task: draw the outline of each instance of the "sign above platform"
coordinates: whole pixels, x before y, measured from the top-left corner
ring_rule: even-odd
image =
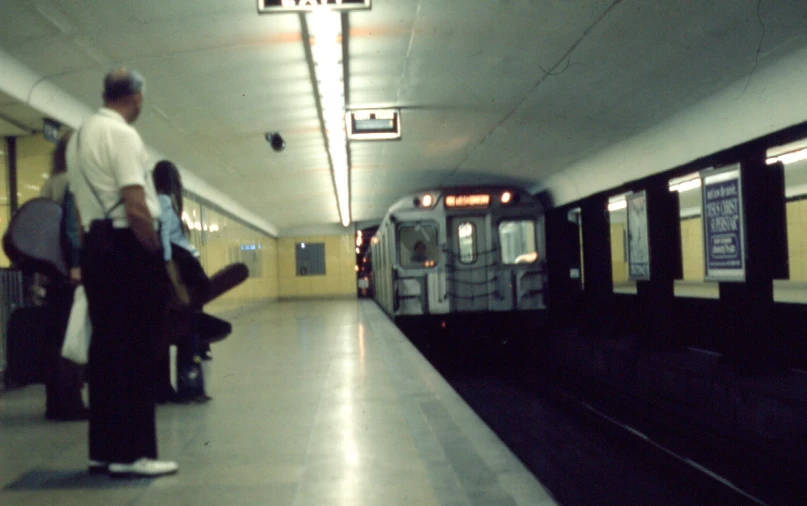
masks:
[[[371,0],[258,0],[258,10],[259,14],[290,12],[310,12],[316,9],[325,8],[335,11],[365,10],[371,8]]]
[[[346,115],[346,122],[348,137],[349,140],[392,140],[401,138],[401,133],[400,112],[395,109],[385,109],[381,110],[363,110],[349,111]]]

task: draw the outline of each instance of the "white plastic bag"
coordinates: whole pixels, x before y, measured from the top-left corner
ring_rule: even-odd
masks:
[[[91,334],[91,325],[89,317],[87,300],[83,285],[79,285],[74,292],[74,297],[69,318],[63,346],[61,353],[63,357],[77,364],[82,365],[88,363],[88,356]]]

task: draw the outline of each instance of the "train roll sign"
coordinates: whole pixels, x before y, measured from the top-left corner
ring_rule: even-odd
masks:
[[[309,12],[321,8],[326,8],[335,11],[365,10],[371,8],[371,0],[257,0],[259,14],[291,12]]]
[[[398,110],[388,109],[383,110],[361,110],[351,111],[346,114],[346,121],[348,140],[388,140],[401,138],[401,129],[400,114]]]
[[[489,207],[491,200],[490,194],[475,194],[473,195],[449,195],[445,197],[445,205],[447,208],[468,207]]]

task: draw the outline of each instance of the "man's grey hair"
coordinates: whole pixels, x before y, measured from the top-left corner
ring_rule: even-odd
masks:
[[[129,96],[145,93],[145,81],[141,74],[136,70],[119,67],[109,71],[105,77],[104,82],[104,89],[103,96],[106,101],[116,101]]]

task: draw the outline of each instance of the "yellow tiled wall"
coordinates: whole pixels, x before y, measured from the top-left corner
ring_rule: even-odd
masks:
[[[8,225],[10,218],[10,206],[8,188],[8,157],[6,153],[6,143],[0,139],[0,169],[0,238],[4,234]],[[10,267],[10,261],[1,247],[0,250],[0,267]]]
[[[277,239],[258,232],[209,208],[204,209],[191,198],[185,198],[184,203],[184,219],[191,229],[190,240],[200,251],[202,263],[208,275],[212,275],[219,270],[232,263],[243,261],[252,267],[250,277],[242,284],[218,298],[210,304],[209,309],[219,311],[270,302],[278,298],[277,255]],[[251,258],[256,258],[258,262],[252,265]]]
[[[804,231],[807,226],[807,200],[797,200],[788,202],[786,206],[787,220],[788,253],[789,269],[789,279],[793,281],[807,281],[807,233]]]
[[[681,235],[681,242],[683,266],[683,279],[687,281],[703,281],[704,277],[704,260],[703,237],[702,221],[700,217],[682,219],[680,223]]]
[[[689,218],[681,221],[681,242],[683,261],[683,279],[690,281],[703,281],[704,259],[701,218],[696,218]],[[628,265],[625,261],[624,242],[625,225],[621,223],[615,223],[610,225],[612,264],[612,278],[614,283],[628,281]]]
[[[17,137],[16,141],[17,161],[17,202],[19,207],[32,198],[39,197],[41,186],[51,173],[52,154],[55,148],[55,144],[45,140],[41,134]],[[0,237],[6,231],[10,218],[10,204],[8,183],[7,160],[5,143],[3,141],[0,158]],[[0,267],[10,267],[10,262],[0,247]]]
[[[279,297],[294,298],[356,294],[355,249],[353,234],[333,236],[311,236],[277,239],[256,231],[201,204],[191,197],[185,197],[183,218],[191,229],[189,240],[200,250],[202,264],[209,275],[234,262],[251,259],[257,262],[250,278],[241,285],[222,296],[211,304],[214,309],[221,310],[271,301]],[[45,140],[41,134],[17,138],[17,173],[19,205],[39,195],[40,187],[51,171],[51,158],[55,145]],[[298,242],[325,242],[326,272],[324,276],[296,276],[294,246]],[[6,155],[4,148],[0,157],[0,235],[4,232],[8,222],[9,200],[8,196]],[[0,250],[0,266],[9,266],[8,260]]]
[[[356,256],[353,234],[345,235],[289,237],[280,238],[277,242],[277,248],[278,296],[283,299],[331,296],[356,296],[357,290],[357,279],[355,269]],[[324,243],[326,260],[325,275],[298,276],[296,270],[295,245],[300,242],[313,243]]]
[[[628,281],[628,264],[625,260],[626,257],[624,243],[625,223],[612,223],[610,226],[610,238],[612,266],[612,282],[615,284],[622,282]]]
[[[42,134],[18,137],[16,145],[17,153],[17,199],[20,206],[29,200],[40,196],[41,186],[51,173],[52,154],[55,149],[55,144],[45,140]]]

